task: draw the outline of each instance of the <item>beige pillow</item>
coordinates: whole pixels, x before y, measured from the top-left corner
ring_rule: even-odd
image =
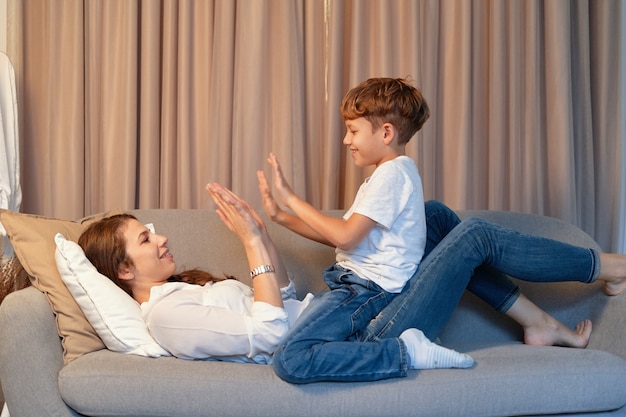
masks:
[[[81,247],[75,242],[66,239],[60,232],[55,238],[56,246],[56,264],[62,279],[88,320],[109,350],[116,352],[150,357],[171,356],[168,352],[158,345],[149,332],[143,317],[140,305],[128,294],[107,277],[101,274],[97,270],[86,257]]]
[[[120,212],[116,211],[94,216],[85,220],[81,223],[26,214],[0,209],[0,223],[4,226],[16,255],[24,268],[31,278],[32,285],[44,293],[47,297],[56,318],[58,332],[62,340],[64,355],[64,364],[68,363],[84,354],[105,348],[104,344],[86,318],[60,277],[56,264],[55,257],[56,246],[54,238],[57,233],[61,233],[68,239],[76,241],[86,226],[90,223],[99,219]]]

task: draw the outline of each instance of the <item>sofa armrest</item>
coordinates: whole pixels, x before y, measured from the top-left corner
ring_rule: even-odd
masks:
[[[597,316],[591,318],[593,322],[593,330],[588,348],[607,351],[626,359],[626,293],[620,294],[622,295],[610,297],[598,294],[598,298],[606,298]]]
[[[58,389],[58,374],[63,365],[62,348],[58,334],[54,316],[43,293],[33,287],[10,293],[0,305],[0,374],[5,400],[12,416],[79,416],[63,402]]]
[[[591,319],[594,327],[588,348],[610,352],[626,359],[626,293],[613,297],[606,296],[603,291],[603,282],[597,282],[591,285],[573,282],[563,283],[533,283],[514,280],[525,295],[541,308],[571,328],[584,319]],[[492,346],[507,342],[516,342],[521,343],[523,335],[520,327],[507,317],[494,311],[476,297],[467,293],[441,336],[442,341],[458,348],[466,344],[473,346]],[[463,211],[458,213],[463,218],[470,216],[477,216],[519,231],[559,240],[575,245],[602,250],[591,237],[577,227],[554,218],[529,214],[493,211]]]

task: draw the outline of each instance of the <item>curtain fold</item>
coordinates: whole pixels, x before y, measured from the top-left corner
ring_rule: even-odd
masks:
[[[585,213],[583,225],[591,236],[595,237],[601,246],[610,250],[626,251],[624,229],[620,227],[626,216],[624,187],[626,183],[624,159],[626,155],[626,131],[624,124],[626,113],[626,75],[625,57],[626,47],[626,5],[622,2],[590,2],[589,19],[590,31],[596,35],[591,38],[589,59],[592,64],[590,71],[590,112],[593,124],[591,133],[594,165],[583,173],[593,180],[596,192],[589,195],[588,202],[595,210],[595,217]]]
[[[85,46],[73,59],[85,63],[84,104],[86,110],[84,132],[78,133],[72,138],[85,143],[84,164],[84,174],[85,212],[102,211],[102,207],[125,208],[134,203],[137,188],[136,171],[142,169],[138,164],[138,146],[137,135],[139,122],[138,111],[140,104],[138,99],[139,71],[138,43],[139,23],[137,19],[138,5],[136,1],[122,2],[90,1],[85,3]]]
[[[0,208],[19,211],[21,203],[20,162],[19,145],[18,114],[14,69],[7,55],[0,52],[0,90],[2,94],[0,101]]]
[[[0,97],[0,208],[16,211],[20,209],[22,197],[20,175],[20,157],[17,98],[14,69],[7,55],[0,52]],[[9,267],[14,252],[3,226],[0,223],[0,271],[4,274],[5,268]]]
[[[16,69],[21,130],[23,211],[72,218],[113,208],[156,207],[212,207],[203,187],[209,181],[220,181],[260,208],[255,171],[269,171],[265,156],[274,150],[296,192],[321,209],[346,208],[371,170],[354,167],[341,142],[345,131],[338,109],[344,92],[370,76],[409,77],[422,90],[431,108],[431,118],[406,148],[420,168],[426,197],[438,199],[456,209],[512,210],[554,216],[584,228],[606,250],[624,250],[625,185],[625,14],[620,0],[419,0],[170,0],[148,1],[60,0],[53,2],[9,0],[8,52]]]

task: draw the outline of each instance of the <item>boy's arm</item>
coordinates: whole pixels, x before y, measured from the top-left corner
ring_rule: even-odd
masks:
[[[282,202],[295,213],[295,217],[286,213],[283,220],[288,228],[308,237],[305,233],[314,234],[322,237],[326,243],[344,250],[349,250],[358,244],[369,232],[375,226],[376,222],[366,216],[354,214],[347,220],[328,216],[322,213],[307,202],[297,196],[292,190],[284,178],[280,165],[274,154],[270,154],[268,161],[273,167],[276,190]],[[269,187],[265,180],[265,190],[260,190],[264,196],[265,205],[265,192],[269,195],[276,209],[280,210],[269,192]],[[264,175],[260,172],[259,177],[261,185],[261,176],[264,180]],[[282,213],[278,213],[276,218],[282,217]],[[308,226],[307,230],[303,225]],[[280,220],[278,224],[283,224]]]
[[[352,214],[348,219],[337,218],[325,215],[305,201],[293,194],[286,205],[296,214],[297,218],[328,241],[333,246],[343,250],[349,250],[356,246],[371,230],[377,223],[366,216],[356,213]]]
[[[299,218],[281,209],[273,197],[268,183],[263,171],[257,171],[257,175],[259,188],[262,198],[264,209],[270,220],[304,237],[329,246],[333,246],[331,242],[315,231]]]

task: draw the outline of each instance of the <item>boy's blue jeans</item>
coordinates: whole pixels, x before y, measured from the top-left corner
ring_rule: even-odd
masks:
[[[519,233],[476,218],[467,219],[462,224],[454,213],[441,203],[428,201],[426,208],[428,239],[425,255],[417,271],[400,294],[387,293],[375,284],[337,266],[330,267],[323,275],[330,289],[315,297],[287,334],[284,341],[274,354],[273,365],[278,377],[293,383],[306,383],[320,381],[366,381],[405,376],[409,367],[405,346],[397,337],[408,328],[419,328],[433,341],[449,319],[466,288],[475,293],[497,310],[505,312],[517,299],[520,291],[503,273],[528,281],[545,282],[574,281],[593,282],[599,273],[598,253],[590,249],[581,248],[551,240]]]

